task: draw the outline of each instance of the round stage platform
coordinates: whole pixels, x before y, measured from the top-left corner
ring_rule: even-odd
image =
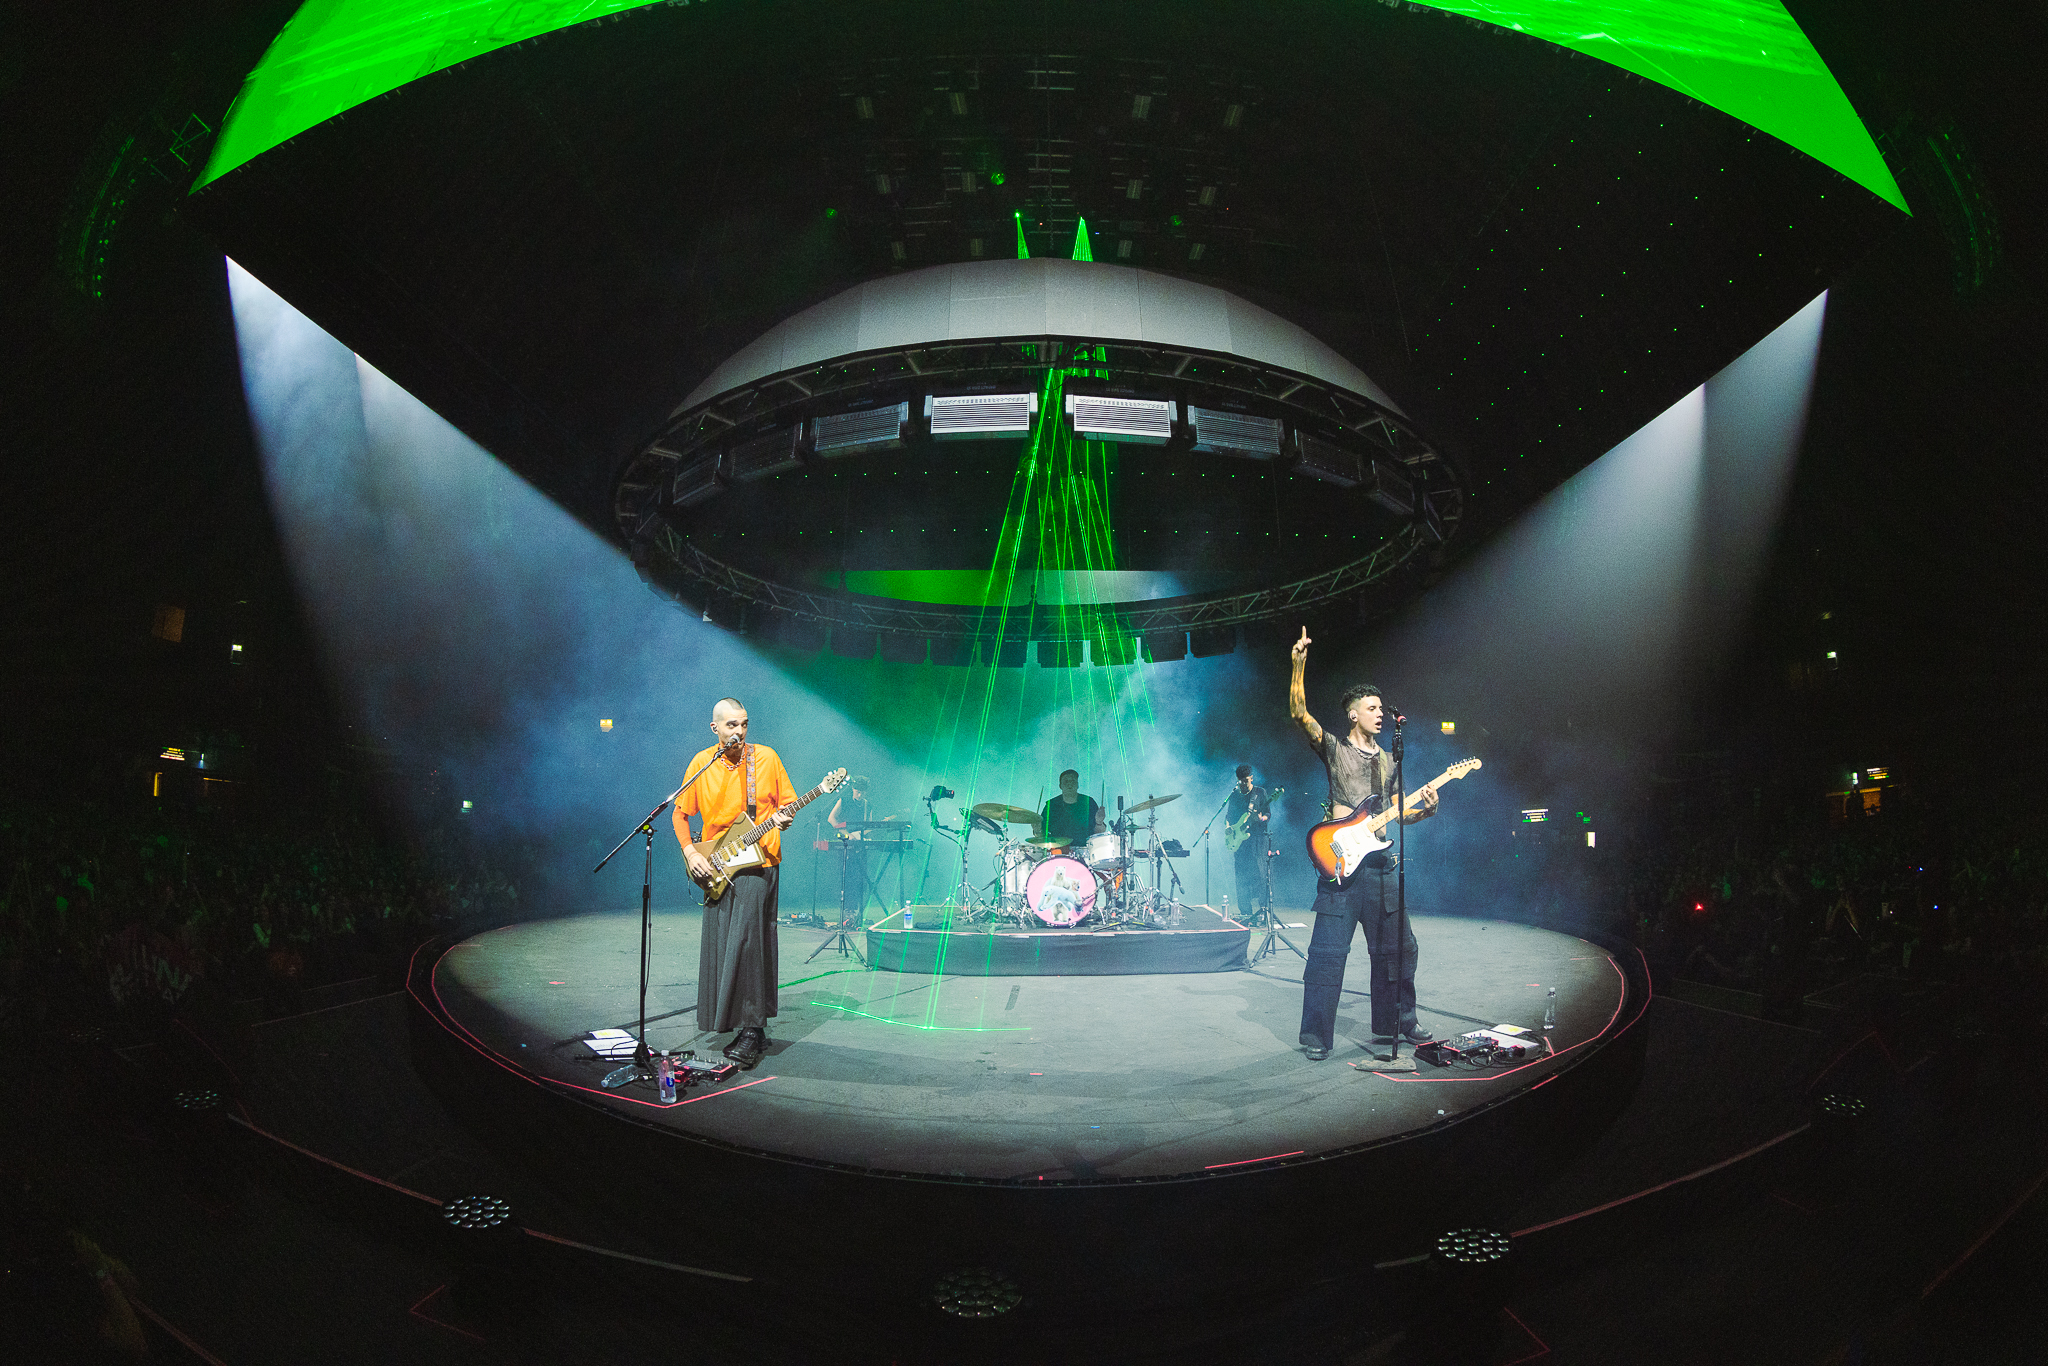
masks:
[[[646,1086],[606,1092],[599,1081],[614,1065],[585,1043],[593,1031],[634,1027],[640,917],[622,912],[512,925],[448,947],[416,974],[415,993],[475,1063],[630,1121],[731,1150],[856,1173],[1012,1185],[1115,1183],[1203,1177],[1326,1160],[1456,1125],[1546,1085],[1617,1037],[1643,1007],[1621,960],[1585,939],[1520,924],[1418,914],[1420,1019],[1442,1039],[1482,1027],[1521,1026],[1540,1042],[1547,991],[1557,989],[1558,1025],[1524,1062],[1481,1070],[1423,1060],[1413,1073],[1377,1069],[1368,1026],[1369,961],[1361,942],[1353,947],[1332,1058],[1310,1063],[1297,1041],[1302,960],[1284,947],[1243,971],[1111,976],[991,975],[871,970],[840,950],[804,960],[827,935],[782,928],[780,1006],[768,1055],[755,1071],[689,1090],[683,1103],[661,1107]],[[714,1060],[725,1038],[698,1035],[694,1015],[699,916],[673,911],[655,917],[648,1039],[656,1049],[692,1048]],[[1289,940],[1306,949],[1307,928],[1287,929]]]

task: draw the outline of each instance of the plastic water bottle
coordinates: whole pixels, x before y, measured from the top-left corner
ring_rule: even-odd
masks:
[[[677,1100],[674,1060],[666,1052],[655,1055],[655,1063],[660,1103],[664,1105],[674,1104]]]
[[[1548,1031],[1554,1028],[1556,1024],[1557,1003],[1556,998],[1558,993],[1553,985],[1548,991],[1543,1024],[1543,1028]]]
[[[909,931],[915,929],[914,920],[914,911],[907,905],[903,911],[904,930]]]

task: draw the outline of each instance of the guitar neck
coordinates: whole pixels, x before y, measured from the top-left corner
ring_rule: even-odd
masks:
[[[1391,806],[1384,812],[1369,818],[1368,827],[1377,835],[1398,815],[1417,808],[1409,805],[1413,798],[1405,793],[1399,806]],[[1431,790],[1460,775],[1453,769],[1447,769],[1417,792]]]
[[[826,789],[822,783],[794,800],[776,809],[778,812],[785,811],[792,814],[807,805],[825,792]],[[743,843],[748,844],[756,843],[770,829],[774,828],[771,821],[763,820],[745,837]]]

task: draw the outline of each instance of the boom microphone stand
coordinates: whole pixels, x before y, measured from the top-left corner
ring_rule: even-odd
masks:
[[[616,844],[593,869],[593,875],[602,871],[616,854],[637,836],[645,837],[645,859],[642,894],[642,916],[640,940],[639,1029],[633,1061],[608,1073],[601,1084],[608,1089],[653,1077],[652,1056],[646,1044],[646,1006],[651,960],[651,894],[654,821],[676,801],[685,790],[694,784],[732,745],[723,743],[695,774],[688,775],[683,783],[652,810],[646,818]]]

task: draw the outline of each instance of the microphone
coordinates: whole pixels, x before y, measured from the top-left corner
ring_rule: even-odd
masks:
[[[931,792],[926,799],[928,802],[954,798],[956,794],[955,790],[947,787],[942,784],[935,784]]]

